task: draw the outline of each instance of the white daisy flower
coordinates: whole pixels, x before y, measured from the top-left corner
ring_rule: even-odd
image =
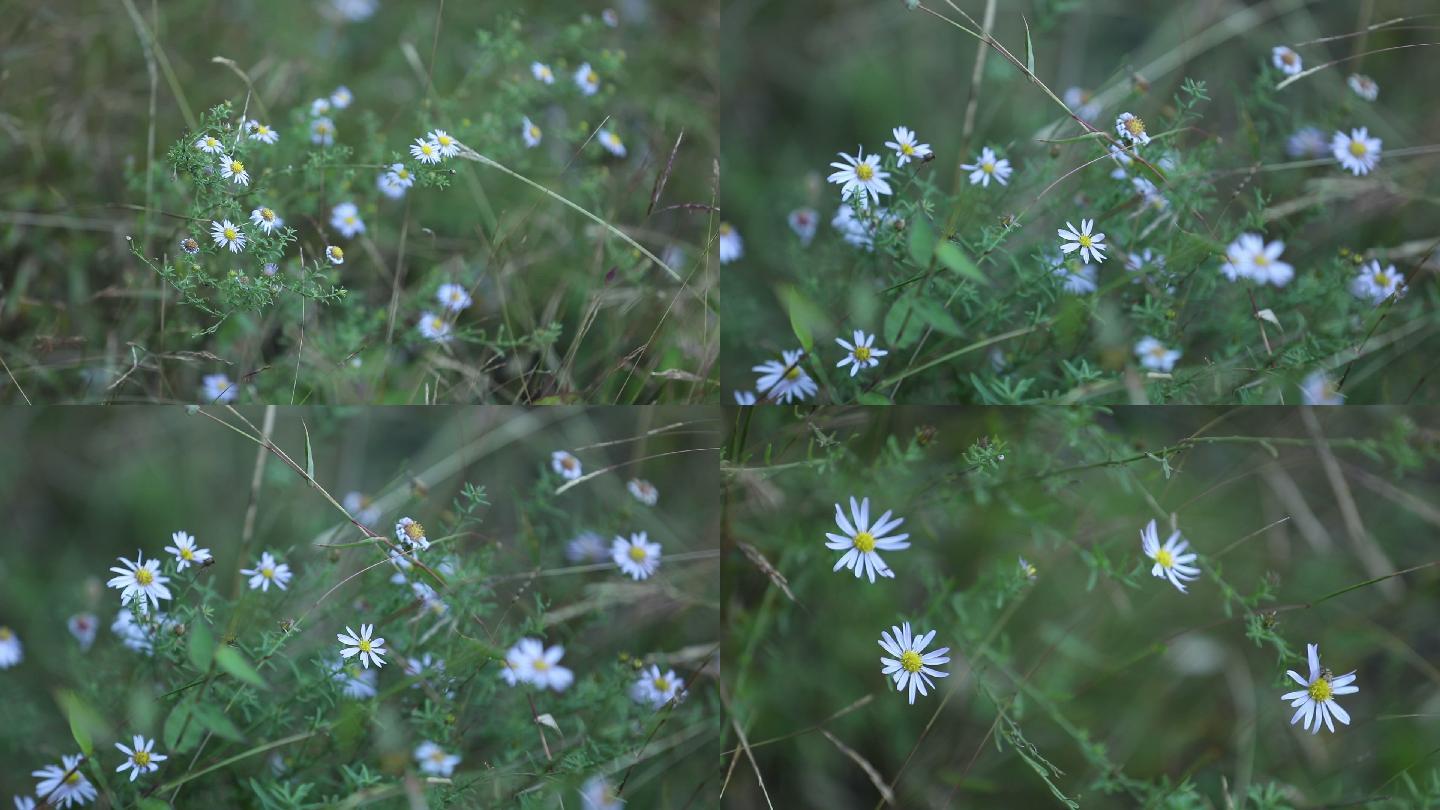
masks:
[[[1286,141],[1286,154],[1293,158],[1300,158],[1304,157],[1315,158],[1322,157],[1330,153],[1330,144],[1324,132],[1317,127],[1311,126],[1305,126],[1293,133]]]
[[[247,240],[240,228],[227,220],[216,222],[212,221],[211,233],[212,239],[219,248],[227,248],[233,253],[241,252],[245,247]]]
[[[336,109],[345,109],[353,102],[353,94],[347,87],[342,85],[336,88],[329,97],[330,104]]]
[[[530,638],[522,638],[507,654],[507,662],[517,681],[543,688],[550,688],[558,692],[563,691],[573,683],[574,677],[572,671],[558,664],[564,653],[564,648],[558,645],[546,648],[541,640]]]
[[[325,252],[326,258],[334,265],[342,265],[344,262],[344,253],[343,249],[337,246],[330,245],[326,247]]]
[[[531,119],[526,116],[522,118],[522,127],[521,129],[522,139],[527,148],[533,148],[538,146],[542,140],[542,134],[541,130]]]
[[[583,786],[581,791],[582,805],[582,810],[623,810],[625,801],[619,797],[612,785],[602,776],[597,775],[589,779]]]
[[[224,374],[211,374],[202,377],[201,401],[208,404],[232,402],[236,398],[237,386]]]
[[[614,28],[618,27],[620,20],[618,12],[612,8],[607,8],[602,11],[601,16],[602,21],[609,27]]]
[[[1142,119],[1128,112],[1123,112],[1116,120],[1116,129],[1121,138],[1137,145],[1146,145],[1150,142],[1150,138],[1146,131],[1145,124]]]
[[[1371,78],[1367,76],[1359,74],[1351,74],[1347,79],[1347,83],[1352,90],[1359,96],[1365,100],[1370,101],[1376,101],[1379,91],[1378,84]]]
[[[453,157],[459,154],[460,148],[459,141],[449,135],[443,130],[436,129],[426,134],[428,140],[439,148],[441,156],[445,158]]]
[[[1053,265],[1052,274],[1059,279],[1063,290],[1069,293],[1077,295],[1083,295],[1095,292],[1098,288],[1098,269],[1095,265],[1087,264],[1081,264],[1077,261],[1067,260],[1057,254],[1050,258]]]
[[[850,364],[851,368],[850,376],[854,377],[862,368],[872,368],[879,365],[879,358],[888,354],[887,350],[875,348],[873,344],[876,336],[872,334],[867,336],[865,331],[856,329],[853,334],[853,344],[841,338],[836,338],[836,343],[845,349],[847,354],[842,360],[837,363],[837,368],[842,368]]]
[[[600,534],[586,530],[567,542],[565,553],[566,559],[574,564],[583,562],[594,563],[610,561],[610,547]]]
[[[353,629],[346,625],[346,634],[337,634],[337,639],[342,644],[341,657],[346,660],[357,655],[362,666],[367,669],[373,663],[377,669],[382,668],[386,663],[381,656],[389,654],[384,648],[385,638],[370,639],[374,628],[373,624],[362,624],[360,634],[356,634]]]
[[[231,179],[236,185],[249,186],[250,176],[243,162],[230,156],[224,156],[221,161],[220,170],[222,178]]]
[[[1404,295],[1405,290],[1403,274],[1397,272],[1393,264],[1382,269],[1378,260],[1371,260],[1362,267],[1358,276],[1353,280],[1351,290],[1356,297],[1378,304],[1393,296],[1400,297]]]
[[[801,208],[791,211],[787,218],[788,225],[799,238],[802,246],[808,247],[815,235],[818,225],[818,212],[810,208]]]
[[[657,710],[672,702],[678,703],[684,701],[685,693],[682,681],[672,669],[662,673],[658,665],[652,665],[646,670],[642,670],[639,679],[631,686],[631,697],[637,703],[649,706]]]
[[[727,222],[722,221],[717,227],[717,237],[720,261],[722,265],[735,261],[742,257],[744,251],[742,239],[737,230]]]
[[[406,190],[414,185],[414,176],[403,163],[394,163],[386,170],[381,173],[377,182],[380,190],[393,199],[397,199],[403,196]]]
[[[744,391],[736,390],[732,392],[735,401],[737,405],[746,406],[754,406],[757,402],[757,395],[752,391]]]
[[[403,665],[403,671],[407,677],[412,678],[441,677],[445,672],[445,661],[435,658],[428,652],[419,658],[407,658]],[[419,689],[422,684],[418,682],[412,685],[412,689]]]
[[[279,138],[279,133],[275,129],[268,125],[252,119],[248,124],[248,137],[252,140],[267,144],[273,144],[277,142]]]
[[[597,139],[605,150],[614,156],[622,158],[626,156],[626,148],[618,135],[611,131],[604,129],[600,129],[597,135]]]
[[[174,555],[177,561],[177,570],[184,570],[193,564],[198,567],[212,559],[212,554],[207,548],[197,548],[195,537],[184,531],[174,531],[172,535],[173,546],[166,546],[163,550]]]
[[[1018,564],[1020,575],[1030,581],[1035,581],[1038,576],[1038,572],[1037,568],[1023,557],[1018,557]]]
[[[1166,259],[1164,255],[1156,253],[1148,247],[1139,252],[1128,252],[1125,259],[1125,266],[1127,270],[1136,275],[1135,281],[1139,282],[1144,274],[1151,272],[1160,272],[1164,270],[1166,265]]]
[[[461,761],[461,756],[449,754],[437,744],[426,740],[414,750],[414,757],[421,771],[432,776],[451,777],[456,767]]]
[[[311,121],[309,126],[311,143],[327,146],[334,143],[336,132],[333,121],[327,117],[319,117]]]
[[[73,805],[83,805],[94,801],[98,792],[80,769],[83,759],[81,754],[62,756],[62,765],[49,765],[42,769],[32,772],[32,776],[40,780],[37,784],[35,795],[45,799],[50,807],[67,808]]]
[[[576,480],[582,473],[582,467],[579,459],[567,451],[552,451],[551,465],[553,470],[567,480]]]
[[[846,516],[841,504],[836,504],[835,522],[843,534],[826,533],[826,548],[846,551],[831,570],[838,571],[842,568],[851,569],[857,579],[864,573],[873,584],[877,575],[893,579],[894,573],[876,551],[890,551],[903,550],[910,546],[907,533],[892,536],[887,533],[903,524],[904,518],[891,519],[892,511],[886,511],[871,525],[869,518],[869,500],[867,496],[858,502],[850,496],[850,519]]]
[[[252,210],[250,217],[251,222],[262,230],[267,234],[271,233],[277,228],[283,226],[283,219],[277,215],[273,209],[261,206]]]
[[[134,735],[132,739],[133,748],[128,747],[121,743],[116,743],[115,747],[127,756],[127,760],[115,770],[119,773],[131,770],[130,781],[134,782],[142,773],[153,773],[159,770],[159,763],[169,758],[165,755],[153,752],[154,740],[147,740],[141,735]]]
[[[651,482],[641,479],[631,479],[627,484],[627,489],[636,500],[647,506],[654,506],[658,501],[658,490]]]
[[[331,663],[332,679],[341,684],[343,694],[351,699],[362,700],[374,697],[378,692],[377,683],[378,679],[376,671],[362,668],[352,663],[348,665],[342,660],[338,660]]]
[[[1269,283],[1279,287],[1285,286],[1294,276],[1294,266],[1279,260],[1285,246],[1282,241],[1265,242],[1263,236],[1256,234],[1242,234],[1237,243],[1236,255],[1246,262],[1244,275],[1259,283]]]
[[[1091,91],[1072,86],[1066,90],[1063,96],[1063,100],[1067,107],[1081,119],[1093,124],[1099,117],[1102,109]]]
[[[372,527],[378,523],[382,514],[380,509],[369,496],[357,491],[353,491],[346,494],[342,500],[342,505],[353,518],[364,526]]]
[[[111,631],[120,638],[123,645],[134,651],[149,655],[153,653],[153,639],[162,628],[170,627],[174,624],[161,611],[148,616],[148,621],[144,623],[137,623],[129,608],[121,608],[111,626]]]
[[[895,151],[897,158],[897,166],[904,166],[912,160],[921,161],[927,160],[933,156],[933,151],[928,144],[919,143],[915,132],[903,126],[898,126],[892,129],[893,141],[888,141],[883,145]]]
[[[1147,369],[1163,372],[1171,372],[1176,362],[1182,356],[1180,351],[1167,348],[1164,344],[1154,337],[1146,336],[1136,343],[1134,350],[1140,362],[1141,366]]]
[[[599,91],[600,81],[598,74],[592,68],[587,61],[579,67],[573,77],[576,84],[584,96],[593,96]]]
[[[335,228],[346,238],[352,238],[359,234],[364,233],[366,229],[363,221],[359,215],[358,207],[353,202],[342,202],[333,207],[330,222],[331,226]]]
[[[428,550],[430,545],[423,525],[409,517],[402,517],[395,525],[395,535],[402,547],[411,550],[415,549]]]
[[[1356,176],[1364,175],[1375,169],[1381,159],[1382,139],[1368,137],[1368,128],[1362,127],[1351,131],[1349,136],[1339,131],[1335,132],[1331,141],[1331,152],[1342,167]]]
[[[451,312],[460,312],[471,305],[472,299],[463,285],[452,283],[441,284],[437,291],[437,299],[442,306]]]
[[[325,116],[331,113],[333,105],[329,98],[317,98],[312,101],[310,108],[310,115],[313,117]]]
[[[555,80],[554,74],[552,70],[549,66],[537,61],[531,63],[531,72],[535,79],[547,85],[553,84]]]
[[[429,312],[422,312],[417,327],[422,337],[435,343],[446,343],[452,338],[452,326],[443,315]]]
[[[1304,689],[1283,694],[1281,700],[1291,701],[1291,707],[1298,708],[1291,720],[1292,725],[1304,718],[1303,728],[1314,734],[1319,732],[1322,722],[1333,734],[1335,730],[1332,717],[1347,725],[1351,722],[1349,714],[1335,702],[1335,696],[1357,693],[1359,688],[1353,685],[1356,675],[1355,671],[1336,677],[1329,669],[1320,667],[1317,644],[1307,644],[1307,655],[1310,675],[1307,679],[1291,669],[1285,673]]]
[[[980,155],[974,164],[962,164],[961,168],[971,172],[969,180],[972,185],[980,184],[987,188],[992,179],[1003,185],[1007,185],[1012,169],[1008,160],[998,158],[995,152],[989,147],[984,147]]]
[[[1168,208],[1169,204],[1168,200],[1154,183],[1147,178],[1137,176],[1130,180],[1136,193],[1142,197],[1142,209],[1151,208],[1162,211]]]
[[[195,143],[196,148],[210,154],[217,154],[224,150],[223,143],[215,137],[207,134],[199,138]]]
[[[1167,578],[1182,593],[1186,593],[1184,582],[1192,581],[1199,578],[1200,569],[1190,564],[1198,556],[1193,552],[1185,553],[1189,545],[1181,536],[1180,531],[1174,531],[1162,546],[1159,542],[1156,521],[1152,519],[1141,532],[1142,548],[1146,556],[1155,561],[1151,571],[1153,577]]]
[[[818,386],[801,365],[802,350],[798,349],[793,351],[782,351],[782,359],[778,361],[774,360],[752,367],[752,371],[760,374],[756,386],[758,392],[766,399],[783,404],[792,401],[802,401],[818,392]]]
[[[278,561],[270,552],[266,551],[262,555],[259,561],[254,569],[241,569],[240,574],[250,577],[249,582],[250,589],[260,589],[268,592],[269,585],[273,584],[281,590],[286,590],[289,582],[293,575],[288,565]]]
[[[934,685],[933,678],[947,677],[948,673],[939,671],[936,667],[949,663],[948,648],[941,648],[924,653],[925,648],[936,635],[934,630],[922,636],[913,636],[909,622],[904,622],[902,626],[892,627],[890,631],[882,631],[882,637],[878,643],[889,656],[880,659],[883,666],[882,674],[892,678],[898,692],[909,691],[909,704],[914,705],[916,692],[924,697]]]
[[[200,245],[198,241],[192,237],[187,236],[180,240],[179,245],[182,251],[189,255],[197,255],[200,251]]]
[[[877,208],[864,218],[858,217],[853,209],[847,204],[841,203],[835,216],[831,221],[831,226],[840,232],[842,238],[847,244],[867,250],[874,250],[874,237],[881,224],[889,224],[894,222],[894,217],[884,208]]]
[[[423,138],[417,138],[409,149],[413,157],[425,164],[434,164],[440,162],[442,156],[439,145]]]
[[[94,643],[98,629],[98,619],[94,614],[88,613],[72,615],[67,622],[67,628],[71,634],[77,641],[82,651],[88,651]],[[0,627],[0,639],[3,639],[6,629]],[[3,660],[0,660],[0,668],[3,668]]]
[[[1274,46],[1272,50],[1272,62],[1275,67],[1287,75],[1294,75],[1302,71],[1302,61],[1299,55],[1291,48],[1284,46]]]
[[[886,180],[889,174],[880,167],[880,155],[874,153],[865,158],[862,145],[854,157],[842,152],[837,153],[844,161],[831,162],[830,166],[838,170],[827,177],[829,182],[841,185],[841,200],[848,200],[853,196],[859,196],[861,208],[866,208],[872,202],[878,205],[880,195],[889,195],[893,192]]]
[[[126,607],[133,601],[138,601],[140,613],[147,613],[152,607],[158,610],[160,600],[169,600],[173,597],[166,585],[170,579],[160,572],[160,560],[153,558],[147,562],[143,558],[143,552],[137,551],[137,559],[133,562],[123,557],[117,558],[124,566],[112,566],[109,570],[117,574],[107,582],[107,586],[121,590],[121,604]]]
[[[1101,244],[1106,236],[1102,233],[1092,233],[1094,219],[1083,219],[1079,231],[1067,220],[1067,229],[1056,229],[1062,241],[1061,250],[1066,255],[1078,250],[1083,261],[1087,264],[1092,262],[1101,263],[1106,260],[1103,252],[1106,248]]]
[[[648,542],[647,532],[635,532],[628,540],[617,535],[612,542],[611,558],[624,574],[637,581],[646,579],[653,575],[661,563],[661,544]]]
[[[415,598],[421,602],[422,612],[429,613],[436,616],[444,616],[449,610],[448,604],[439,596],[438,592],[426,583],[417,581],[410,584]]]
[[[1117,166],[1111,173],[1110,176],[1115,179],[1127,179],[1129,176],[1129,167],[1133,164],[1133,159],[1128,150],[1119,146],[1111,143],[1107,148],[1112,159],[1116,162]]]
[[[1306,377],[1301,387],[1302,400],[1306,405],[1323,406],[1344,405],[1344,396],[1339,390],[1334,381],[1323,371],[1315,371]]]
[[[23,659],[23,647],[18,637],[12,629],[7,626],[0,625],[0,669],[8,669],[20,663]]]

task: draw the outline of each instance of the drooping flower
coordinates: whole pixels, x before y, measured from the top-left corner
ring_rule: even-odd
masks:
[[[9,669],[23,661],[23,647],[17,635],[10,627],[0,625],[0,669]]]
[[[1326,406],[1343,405],[1345,396],[1339,390],[1335,382],[1324,371],[1315,371],[1306,377],[1301,387],[1303,404],[1317,406]]]
[[[1272,61],[1275,67],[1287,75],[1294,75],[1302,71],[1302,61],[1299,55],[1291,48],[1284,46],[1274,46],[1272,50]]]
[[[93,644],[98,628],[98,618],[92,613],[82,613],[71,616],[67,622],[67,629],[77,641],[82,651],[88,651]],[[0,639],[4,634],[4,628],[0,628]],[[0,660],[0,668],[3,668],[3,660]]]
[[[737,230],[727,222],[720,222],[717,229],[717,238],[720,261],[722,265],[730,263],[743,257],[743,242]]]
[[[639,502],[648,506],[654,506],[658,501],[658,489],[649,481],[637,478],[630,480],[627,484],[627,488],[631,495]]]
[[[1378,97],[1379,90],[1378,85],[1373,79],[1368,76],[1360,74],[1351,74],[1347,79],[1347,84],[1358,96],[1367,101],[1375,101]]]
[[[815,236],[818,225],[818,213],[812,208],[800,208],[791,211],[787,218],[787,223],[792,230],[799,238],[802,246],[808,247]]]
[[[567,480],[576,480],[582,473],[582,467],[580,461],[571,453],[562,450],[552,451],[551,464],[553,470]]]

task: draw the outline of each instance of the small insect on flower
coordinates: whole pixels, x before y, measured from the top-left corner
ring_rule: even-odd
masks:
[[[1094,219],[1082,219],[1081,229],[1077,230],[1070,221],[1066,221],[1067,229],[1056,229],[1062,241],[1061,250],[1066,255],[1078,250],[1083,261],[1087,264],[1091,262],[1103,263],[1106,258],[1103,252],[1106,248],[1101,244],[1105,238],[1105,233],[1092,233]]]
[[[1156,338],[1147,336],[1136,343],[1134,350],[1142,367],[1155,371],[1166,372],[1171,372],[1175,364],[1181,356],[1181,351],[1168,348]]]
[[[439,144],[418,137],[410,147],[410,152],[414,158],[425,164],[434,164],[440,162],[442,156]]]
[[[841,338],[836,338],[836,343],[846,350],[847,354],[842,360],[837,363],[837,368],[842,368],[850,364],[851,368],[850,376],[854,377],[861,369],[872,368],[879,365],[879,358],[888,354],[887,350],[875,348],[873,344],[876,336],[874,334],[868,335],[862,330],[857,329],[853,333],[853,344]]]
[[[134,735],[132,739],[133,749],[121,743],[116,743],[115,747],[127,756],[127,760],[115,770],[118,774],[130,770],[130,781],[134,782],[142,773],[153,773],[159,770],[159,763],[165,761],[169,757],[152,751],[155,740],[147,740],[141,735]]]
[[[200,398],[202,402],[211,404],[232,402],[237,396],[236,385],[224,374],[211,374],[202,377],[202,388]]]
[[[98,619],[94,614],[88,613],[72,615],[67,622],[67,628],[71,634],[77,641],[82,651],[88,651],[93,644],[98,628]],[[4,628],[0,628],[0,637],[3,637]],[[0,667],[3,667],[3,662],[0,662]]]
[[[439,148],[440,155],[445,158],[453,157],[459,154],[460,148],[459,141],[449,135],[443,130],[436,129],[426,134],[426,138]]]
[[[259,121],[253,119],[248,122],[246,127],[249,139],[269,145],[277,142],[279,138],[279,133],[269,125],[260,123]]]
[[[995,152],[989,147],[984,147],[976,162],[972,164],[962,164],[961,169],[971,172],[969,178],[971,185],[980,184],[987,188],[992,179],[1002,185],[1007,185],[1012,169],[1008,160],[999,158]]]
[[[728,264],[737,260],[742,257],[744,251],[742,238],[736,229],[730,223],[721,221],[717,229],[717,236],[720,264]]]
[[[378,679],[375,671],[364,669],[353,664],[348,665],[342,660],[337,660],[330,664],[333,680],[341,684],[343,694],[351,699],[362,700],[373,697],[378,693],[377,684]]]
[[[313,119],[309,125],[311,142],[318,145],[328,146],[334,143],[336,131],[333,121],[326,116]]]
[[[1347,79],[1347,84],[1358,96],[1367,101],[1375,101],[1378,97],[1379,90],[1378,85],[1373,79],[1368,76],[1360,74],[1351,74]]]
[[[792,401],[802,401],[818,392],[818,386],[801,365],[804,350],[798,349],[791,351],[782,349],[782,360],[774,360],[752,367],[753,372],[760,374],[756,386],[759,393],[765,399],[784,404]]]
[[[277,228],[283,226],[284,220],[277,215],[273,209],[264,206],[255,208],[251,213],[250,219],[253,224],[257,226],[267,234],[271,233]]]
[[[1352,283],[1352,292],[1356,297],[1367,300],[1378,305],[1393,296],[1399,298],[1405,294],[1404,276],[1397,272],[1393,264],[1382,269],[1378,260],[1371,260],[1362,267],[1359,274]]]
[[[541,640],[530,638],[523,638],[507,652],[505,673],[511,674],[505,679],[513,685],[520,683],[530,684],[542,688],[550,688],[557,692],[565,690],[573,683],[574,677],[570,669],[558,665],[564,654],[564,648],[558,645],[546,648]]]
[[[575,480],[583,473],[580,461],[571,453],[564,451],[552,451],[551,465],[553,470],[567,480]]]
[[[1189,564],[1197,558],[1196,553],[1185,553],[1189,545],[1181,536],[1180,531],[1174,531],[1162,546],[1159,542],[1156,521],[1152,519],[1141,531],[1142,548],[1146,556],[1155,561],[1151,571],[1153,577],[1167,578],[1182,593],[1186,593],[1184,582],[1192,581],[1199,578],[1200,570]]]
[[[554,83],[555,79],[552,69],[547,64],[536,61],[531,63],[531,72],[535,79],[545,84],[550,85]]]
[[[1142,119],[1128,112],[1123,112],[1116,120],[1116,129],[1121,138],[1137,145],[1146,145],[1150,143],[1150,138],[1146,131],[1145,123]]]
[[[626,148],[618,135],[611,131],[602,128],[597,134],[597,139],[605,150],[615,157],[626,157]]]
[[[858,502],[850,496],[850,518],[846,516],[841,504],[835,504],[835,522],[843,534],[826,533],[828,549],[845,552],[831,570],[838,571],[842,568],[852,569],[857,580],[863,573],[868,576],[869,582],[874,583],[877,575],[893,579],[894,573],[876,551],[892,551],[909,548],[908,534],[887,535],[903,524],[904,518],[891,518],[892,512],[887,510],[872,525],[869,519],[870,506],[868,496]]]
[[[353,102],[353,93],[345,86],[343,85],[336,88],[328,99],[335,109],[345,109]]]
[[[333,207],[330,222],[331,226],[335,228],[346,238],[352,238],[359,234],[364,233],[366,229],[363,221],[359,215],[358,207],[352,202],[342,202]]]
[[[631,697],[637,703],[649,706],[657,710],[672,702],[679,703],[685,699],[685,692],[682,681],[672,669],[662,673],[658,665],[652,665],[646,670],[642,670],[639,679],[631,686]]]
[[[138,601],[140,612],[147,613],[152,607],[158,610],[160,600],[170,600],[172,596],[166,585],[169,579],[160,573],[160,559],[152,559],[146,562],[143,558],[143,552],[137,551],[137,558],[134,562],[122,557],[118,558],[124,567],[112,566],[109,570],[117,574],[107,582],[107,586],[121,590],[121,604],[126,607],[133,601]]]
[[[347,626],[345,634],[337,634],[337,639],[342,645],[341,655],[344,660],[358,655],[360,663],[367,670],[373,662],[377,669],[382,668],[386,663],[381,656],[389,654],[384,648],[385,638],[370,639],[375,626],[362,623],[360,635],[355,634],[354,630]]]
[[[452,337],[452,325],[443,315],[429,312],[423,312],[417,325],[418,330],[423,338],[436,343],[447,343]]]
[[[894,140],[885,142],[885,146],[893,150],[897,157],[897,166],[904,166],[912,160],[923,161],[933,158],[933,152],[929,144],[917,143],[918,139],[915,132],[903,126],[898,126],[892,129]]]
[[[83,805],[93,801],[97,795],[97,790],[81,771],[83,755],[62,755],[62,765],[49,765],[42,769],[32,772],[32,776],[40,780],[36,786],[35,795],[46,799],[48,806],[58,808],[74,805]]]
[[[1344,404],[1344,396],[1339,390],[1334,381],[1323,371],[1315,371],[1306,377],[1301,386],[1302,400],[1304,404],[1315,406],[1331,406]]]
[[[1362,127],[1351,131],[1348,136],[1340,131],[1335,132],[1331,141],[1331,152],[1342,167],[1356,176],[1364,175],[1375,169],[1381,159],[1382,139],[1369,137],[1368,128]]]
[[[1018,557],[1018,564],[1020,575],[1027,580],[1032,582],[1036,580],[1038,576],[1037,568],[1023,557]]]
[[[407,549],[412,549],[428,550],[430,546],[424,526],[420,523],[408,517],[402,517],[395,525],[395,536],[402,546]]]
[[[188,236],[180,239],[179,246],[183,252],[189,255],[197,255],[200,251],[200,245],[197,240]]]
[[[343,265],[344,261],[344,253],[343,249],[337,246],[330,245],[326,247],[325,252],[326,258],[334,265]]]
[[[420,770],[424,773],[435,776],[448,777],[452,776],[454,770],[462,760],[460,756],[449,754],[437,744],[426,740],[414,750],[414,757]]]
[[[598,92],[600,85],[600,80],[598,75],[587,61],[578,68],[573,77],[576,84],[584,96],[593,96]]]
[[[909,622],[904,622],[901,627],[892,626],[891,631],[882,631],[882,637],[878,643],[887,654],[894,657],[881,657],[882,674],[888,676],[894,681],[897,691],[909,693],[909,704],[914,705],[917,690],[924,697],[934,685],[933,678],[945,678],[949,674],[934,668],[949,663],[948,648],[941,648],[925,653],[925,648],[933,639],[937,631],[933,630],[922,636],[913,636]]]
[[[627,489],[634,498],[641,503],[648,506],[654,506],[658,501],[658,489],[649,481],[637,478],[630,480],[627,484]]]
[[[218,139],[211,135],[207,134],[198,139],[195,144],[196,147],[205,152],[211,154],[216,154],[223,151],[223,143]]]
[[[1359,692],[1358,687],[1353,685],[1356,675],[1355,670],[1336,678],[1330,671],[1320,666],[1317,644],[1307,644],[1307,654],[1309,669],[1309,677],[1305,678],[1295,671],[1288,669],[1286,674],[1304,688],[1281,695],[1282,700],[1290,701],[1292,707],[1298,707],[1290,722],[1292,726],[1303,717],[1305,729],[1317,734],[1323,722],[1333,734],[1335,730],[1332,717],[1344,724],[1350,724],[1350,715],[1334,701],[1334,697]]]
[[[581,791],[582,805],[582,810],[623,810],[625,802],[619,797],[614,788],[603,776],[593,776],[583,786]]]
[[[212,558],[211,552],[207,549],[197,547],[195,537],[184,531],[174,531],[172,535],[173,546],[166,546],[163,550],[174,555],[177,561],[177,570],[184,570],[193,564],[198,566],[203,564]]]
[[[534,148],[540,145],[542,138],[542,130],[531,120],[526,116],[522,118],[522,127],[521,129],[522,139],[527,148]]]
[[[737,405],[746,406],[753,406],[757,404],[757,395],[752,391],[745,391],[735,390],[732,394]]]
[[[848,200],[853,196],[859,196],[861,208],[867,208],[872,202],[878,205],[880,195],[892,195],[892,190],[887,181],[889,174],[880,167],[880,155],[874,153],[867,157],[863,153],[863,146],[859,146],[856,156],[851,156],[843,152],[837,153],[843,161],[832,162],[830,166],[838,170],[828,176],[828,182],[841,185],[841,200]]]
[[[469,307],[473,301],[463,285],[452,283],[441,284],[437,291],[437,299],[442,306],[452,312],[459,312]]]
[[[1302,71],[1302,61],[1299,55],[1289,47],[1283,46],[1275,46],[1272,50],[1272,61],[1275,67],[1287,75],[1294,75]]]
[[[618,536],[612,541],[611,558],[622,573],[637,581],[646,579],[653,575],[660,565],[662,550],[660,543],[652,543],[648,541],[646,532],[636,532],[628,539]]]
[[[788,225],[799,238],[802,246],[808,247],[814,238],[818,225],[818,212],[810,208],[801,208],[791,211],[787,218]]]
[[[0,669],[8,669],[20,663],[23,659],[23,648],[18,637],[12,629],[6,626],[0,625]]]
[[[278,561],[270,552],[266,551],[262,555],[259,561],[254,569],[241,569],[240,574],[250,577],[249,582],[250,590],[258,589],[268,592],[269,585],[273,584],[281,590],[287,589],[288,584],[292,577],[292,573],[288,565]]]
[[[222,177],[233,180],[235,184],[248,187],[250,176],[243,162],[230,156],[224,156],[221,161],[220,172]]]
[[[223,220],[218,222],[212,221],[211,236],[216,245],[222,249],[227,248],[233,253],[241,252],[245,247],[247,241],[246,237],[240,229],[228,220]]]

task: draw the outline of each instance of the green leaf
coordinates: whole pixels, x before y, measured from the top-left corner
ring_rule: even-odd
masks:
[[[1030,30],[1028,26],[1028,21],[1022,13],[1022,21],[1024,24],[1026,35],[1026,50],[1027,56],[1026,60],[1027,68],[1031,75],[1035,75],[1035,62],[1033,46]]]
[[[198,743],[203,731],[199,724],[191,718],[191,703],[187,700],[177,705],[169,714],[163,727],[163,738],[167,752],[183,753],[194,748]]]
[[[864,391],[859,394],[856,400],[858,404],[887,406],[893,404],[890,398],[885,395],[875,391]]]
[[[892,304],[885,317],[883,325],[884,340],[886,345],[895,348],[902,348],[911,344],[916,340],[923,329],[923,325],[911,312],[913,297],[907,294],[899,298]]]
[[[787,285],[780,288],[779,292],[788,312],[791,326],[794,333],[807,354],[814,353],[814,333],[829,331],[829,319],[824,312],[811,297],[805,295],[793,287]]]
[[[962,328],[948,310],[937,300],[929,298],[919,298],[914,303],[914,309],[917,316],[927,325],[937,332],[954,337],[962,335]]]
[[[927,221],[922,216],[916,216],[910,226],[909,247],[910,256],[915,263],[922,268],[928,268],[933,260],[935,245],[935,236],[933,230]]]
[[[306,467],[306,471],[307,475],[312,482],[314,481],[314,461],[313,452],[308,426],[302,418],[302,427],[305,433]]]
[[[945,241],[938,245],[936,249],[936,255],[942,264],[951,270],[981,285],[989,285],[990,281],[974,264],[961,249],[951,242]]]
[[[238,680],[253,686],[263,689],[267,687],[266,683],[260,674],[234,648],[223,646],[216,650],[214,656],[216,664],[224,671]]]
[[[217,707],[207,704],[201,704],[194,709],[194,717],[203,727],[218,736],[238,742],[244,740],[244,735],[236,725]]]
[[[88,758],[93,757],[94,751],[93,740],[97,737],[105,738],[111,736],[111,732],[100,714],[74,692],[62,689],[55,693],[56,700],[67,719],[71,730],[72,736],[84,755]]]
[[[215,647],[213,635],[209,628],[198,616],[190,627],[189,634],[188,652],[190,660],[197,670],[203,673],[208,672]]]
[[[171,805],[163,800],[155,798],[146,798],[141,800],[137,806],[139,810],[171,810]]]

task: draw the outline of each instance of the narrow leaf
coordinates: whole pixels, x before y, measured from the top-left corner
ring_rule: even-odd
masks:
[[[936,256],[947,268],[981,285],[989,285],[990,281],[954,243],[946,241],[939,244],[936,249]]]
[[[214,656],[216,664],[225,672],[238,680],[261,689],[266,688],[266,683],[262,677],[239,652],[230,647],[223,646],[216,650]]]
[[[189,633],[188,653],[191,662],[201,674],[209,671],[214,650],[214,643],[213,634],[203,620],[198,618],[192,623]]]
[[[306,446],[306,471],[307,475],[312,482],[314,481],[314,463],[313,450],[309,433],[308,432],[308,426],[302,418],[302,428],[304,429]]]
[[[204,704],[196,707],[194,711],[194,717],[205,728],[218,736],[238,742],[244,740],[244,735],[236,725],[219,709],[212,705]]]
[[[929,268],[934,255],[935,237],[933,230],[927,221],[922,216],[916,216],[910,227],[909,244],[909,252],[913,261],[922,268]]]
[[[1028,21],[1022,13],[1022,22],[1024,23],[1026,35],[1026,49],[1027,57],[1026,62],[1028,71],[1031,75],[1035,75],[1035,62],[1033,46],[1030,30],[1028,26]]]

